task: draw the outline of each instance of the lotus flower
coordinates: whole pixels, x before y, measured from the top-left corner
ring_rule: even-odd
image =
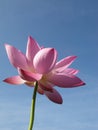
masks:
[[[58,62],[57,59],[57,51],[53,48],[44,48],[40,47],[38,43],[31,37],[28,37],[27,47],[26,52],[26,54],[24,54],[19,50],[12,46],[8,44],[5,44],[6,51],[10,62],[17,70],[18,71],[18,75],[7,78],[4,81],[11,84],[17,85],[21,84],[25,84],[31,87],[34,87],[36,80],[38,83],[38,90],[37,88],[38,93],[46,95],[50,100],[56,103],[61,104],[63,101],[61,96],[57,90],[56,91],[55,86],[57,86],[63,88],[71,88],[81,86],[85,84],[81,79],[76,76],[76,75],[78,72],[78,70],[71,68],[69,68],[69,67],[76,58],[76,56],[69,56],[63,59]]]

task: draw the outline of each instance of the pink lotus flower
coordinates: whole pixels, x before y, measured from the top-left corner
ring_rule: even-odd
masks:
[[[63,100],[62,99],[61,94],[60,96],[59,92],[53,87],[58,86],[62,88],[71,88],[81,86],[85,84],[81,79],[76,76],[76,75],[78,72],[78,70],[72,68],[68,68],[76,58],[76,56],[69,56],[65,58],[58,62],[57,61],[57,51],[53,48],[41,48],[38,44],[33,38],[29,37],[28,40],[27,44],[26,55],[21,52],[21,51],[10,45],[6,44],[5,45],[6,51],[11,64],[18,70],[18,75],[11,77],[5,79],[4,81],[11,84],[17,85],[21,84],[25,84],[29,86],[33,87],[36,81],[38,81],[38,87],[37,91],[41,94],[45,94],[50,100],[56,103],[61,104]]]

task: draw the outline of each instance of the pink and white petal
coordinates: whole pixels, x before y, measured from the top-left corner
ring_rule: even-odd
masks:
[[[35,40],[35,38],[34,40],[31,36],[29,37],[28,38],[27,47],[26,52],[26,56],[28,60],[32,63],[33,63],[33,59],[37,52],[41,49],[39,45]]]
[[[54,69],[58,70],[58,68],[60,72],[61,70],[61,72],[72,64],[72,63],[76,58],[78,56],[69,56],[65,58],[56,63],[55,68]]]
[[[74,75],[68,75],[70,74],[66,75],[65,73],[54,73],[56,74],[51,74],[51,75],[47,77],[47,80],[51,82],[53,84],[60,87],[65,88],[69,88],[81,86],[85,84],[82,80]]]
[[[11,64],[15,67],[17,68],[18,67],[25,70],[28,70],[28,66],[26,57],[25,56],[21,51],[10,45],[6,44],[5,45],[6,51]]]
[[[44,74],[45,74],[51,71],[54,67],[56,63],[57,57],[57,51],[53,48],[44,48],[40,50],[35,56],[33,62],[35,70],[39,73]]]
[[[27,81],[33,82],[38,81],[42,78],[42,75],[37,73],[29,72],[25,71],[21,69],[18,69],[18,72],[21,78]]]
[[[57,90],[53,89],[52,92],[48,91],[44,91],[44,93],[48,98],[50,100],[55,103],[62,104],[63,101],[61,96]]]
[[[25,83],[25,79],[24,81],[20,76],[17,75],[17,76],[10,77],[3,80],[3,81],[7,83],[16,85],[23,84]]]
[[[66,68],[62,67],[60,68],[54,69],[52,72],[52,73],[57,72],[55,73],[60,73],[71,74],[75,75],[80,71],[72,68]]]
[[[72,68],[67,68],[62,72],[66,74],[76,75],[76,74],[80,71]]]

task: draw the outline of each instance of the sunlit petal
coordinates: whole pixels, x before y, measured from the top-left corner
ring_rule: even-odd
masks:
[[[3,81],[7,83],[16,85],[23,84],[25,83],[25,79],[24,81],[20,76],[17,75],[17,76],[10,77],[3,80]]]
[[[56,65],[54,69],[58,70],[59,68],[59,73],[61,70],[61,72],[71,65],[74,60],[75,60],[77,56],[69,56],[65,58],[56,63]]]
[[[35,38],[34,40],[31,36],[29,37],[28,38],[27,47],[26,52],[26,56],[31,63],[33,63],[33,59],[36,53],[41,49],[39,45],[35,40]]]
[[[34,65],[35,70],[39,73],[44,74],[45,74],[51,71],[55,65],[57,57],[57,51],[53,48],[46,48],[42,49],[35,55],[33,63]]]
[[[28,66],[26,58],[24,54],[19,50],[14,47],[7,44],[5,44],[6,51],[9,59],[12,65],[17,68],[18,67],[23,69],[26,70],[28,69]]]
[[[72,68],[67,68],[63,70],[60,68],[54,70],[58,73],[62,73],[75,75],[80,71]]]
[[[63,73],[71,75],[75,75],[80,71],[72,68],[66,68],[63,72]],[[58,71],[56,71],[60,73],[61,71],[60,72],[58,68]]]

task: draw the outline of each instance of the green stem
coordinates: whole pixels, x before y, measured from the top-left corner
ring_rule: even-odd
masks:
[[[36,82],[35,85],[32,99],[31,106],[30,119],[28,130],[32,130],[33,129],[34,119],[35,109],[36,95],[38,86],[38,82]]]

